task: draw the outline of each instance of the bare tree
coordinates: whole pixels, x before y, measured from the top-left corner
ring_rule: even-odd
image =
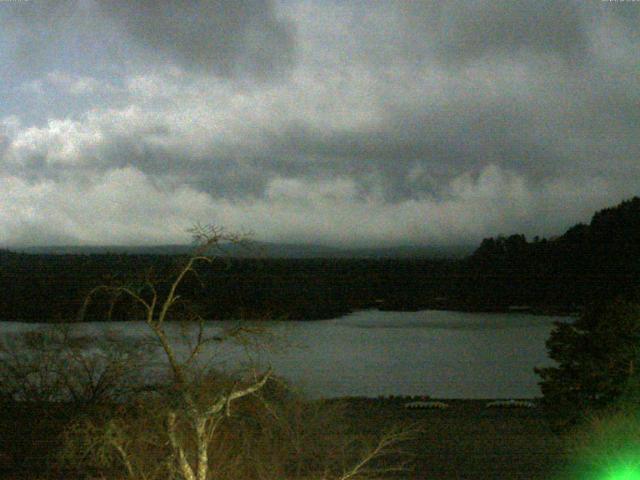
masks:
[[[284,420],[282,408],[279,412],[269,400],[258,394],[277,380],[270,369],[260,372],[253,369],[247,378],[241,379],[210,375],[197,378],[193,373],[196,360],[207,345],[233,339],[238,340],[255,333],[255,329],[242,325],[237,325],[218,334],[207,336],[205,332],[205,318],[194,310],[182,310],[189,322],[196,325],[195,339],[184,354],[180,355],[167,329],[174,310],[181,300],[180,287],[188,276],[197,277],[196,265],[200,263],[211,263],[220,257],[209,252],[222,250],[227,242],[244,242],[247,236],[226,233],[218,228],[197,225],[192,231],[198,247],[172,271],[164,288],[159,288],[156,279],[149,275],[134,284],[102,285],[89,292],[80,313],[82,319],[92,299],[99,293],[110,293],[114,301],[127,297],[139,307],[144,321],[160,345],[169,367],[171,382],[165,391],[157,390],[161,397],[147,401],[141,411],[133,406],[119,418],[115,417],[98,426],[92,421],[77,422],[68,432],[70,438],[82,444],[85,452],[90,451],[108,463],[116,459],[130,478],[179,478],[185,480],[208,480],[214,476],[210,465],[217,464],[216,478],[228,478],[223,470],[248,458],[239,454],[261,449],[281,448],[284,437],[295,437],[301,429],[291,429]],[[367,449],[353,465],[336,468],[339,463],[334,459],[331,467],[325,462],[316,470],[317,478],[349,480],[363,475],[368,465],[406,437],[406,432],[392,432]],[[277,440],[261,436],[260,445],[252,442],[249,432],[256,432],[255,425],[244,422],[251,418],[261,421],[270,418],[280,425]],[[232,412],[236,409],[261,409],[257,416],[241,415],[232,428],[221,429],[223,421],[232,419]],[[280,458],[301,454],[301,444],[298,438],[298,447],[291,448],[296,442],[288,440],[285,454],[280,452]],[[343,435],[342,454],[353,448],[354,438]],[[146,448],[150,453],[145,457],[158,459],[152,467],[140,457]],[[226,463],[214,462],[211,456],[212,451],[217,456],[222,455]],[[225,443],[240,451],[223,454]],[[329,439],[329,431],[315,433]],[[266,466],[259,478],[268,478]],[[278,429],[262,429],[261,431],[274,432]],[[298,468],[296,474],[301,475],[304,469]]]
[[[126,340],[114,330],[109,332],[102,338],[96,339],[77,334],[71,324],[57,324],[10,335],[0,340],[0,391],[2,395],[16,401],[47,402],[70,402],[79,406],[114,400],[127,394],[139,380],[139,367],[148,354],[144,342]]]
[[[272,372],[268,370],[242,385],[237,385],[205,404],[198,402],[193,393],[187,371],[207,343],[223,341],[220,336],[204,338],[204,318],[193,311],[190,320],[197,322],[198,328],[197,338],[185,360],[179,358],[166,330],[166,322],[172,309],[181,297],[177,291],[187,275],[197,275],[195,267],[198,262],[212,263],[216,257],[206,254],[215,249],[220,250],[226,242],[242,242],[245,238],[236,234],[228,234],[216,227],[198,225],[191,231],[198,245],[193,254],[173,272],[174,276],[167,293],[163,295],[159,293],[154,282],[149,278],[135,287],[127,285],[112,286],[104,285],[94,288],[86,297],[80,316],[82,318],[92,297],[100,291],[111,293],[114,297],[127,296],[139,305],[144,313],[144,320],[159,342],[167,359],[173,378],[176,394],[180,396],[184,407],[184,418],[195,433],[195,455],[190,454],[188,444],[178,436],[177,426],[181,412],[176,409],[169,409],[166,420],[166,431],[180,475],[186,480],[206,480],[209,475],[208,446],[222,417],[230,415],[232,402],[254,393],[264,386]],[[134,476],[128,455],[120,443],[114,441],[114,446],[120,453],[130,475]],[[237,336],[244,332],[240,329],[228,332],[227,336]]]

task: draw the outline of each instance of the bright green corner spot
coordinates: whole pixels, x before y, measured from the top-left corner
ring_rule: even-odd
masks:
[[[611,469],[604,478],[603,480],[640,480],[640,466],[636,463],[632,465],[627,464],[616,466]]]

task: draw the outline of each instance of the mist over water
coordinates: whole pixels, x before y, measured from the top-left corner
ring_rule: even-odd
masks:
[[[528,398],[540,396],[537,377],[533,371],[533,367],[553,365],[546,355],[545,342],[556,320],[569,320],[564,317],[548,317],[514,313],[474,313],[442,311],[396,312],[365,310],[332,320],[301,322],[263,322],[269,333],[255,338],[264,347],[257,350],[247,346],[211,343],[200,359],[200,364],[226,370],[237,370],[249,362],[263,366],[270,363],[277,374],[284,377],[312,397],[400,395],[429,395],[435,398]],[[74,335],[93,337],[110,331],[122,334],[124,341],[132,341],[149,334],[144,323],[124,322],[120,323],[88,323],[74,325]],[[26,331],[47,327],[42,324],[3,322],[0,326],[0,335],[20,335]],[[179,351],[185,352],[189,337],[193,339],[194,332],[174,324],[168,326],[170,336],[181,344]],[[219,334],[227,324],[220,322],[208,322],[205,331],[207,335]],[[158,348],[152,355],[156,373],[163,361],[162,352]]]

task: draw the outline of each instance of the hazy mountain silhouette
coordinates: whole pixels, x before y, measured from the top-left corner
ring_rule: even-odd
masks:
[[[227,244],[220,246],[225,255],[236,258],[353,258],[361,259],[366,258],[462,258],[472,252],[474,247],[470,245],[456,245],[444,247],[434,246],[405,246],[381,248],[343,248],[312,244],[286,244],[263,242],[250,242],[244,245]],[[147,246],[141,245],[119,246],[100,245],[96,246],[44,246],[12,247],[12,251],[22,253],[53,255],[60,255],[77,254],[81,255],[96,254],[124,254],[175,255],[186,254],[192,251],[193,246],[185,244],[176,244],[172,245],[155,245]]]
[[[333,318],[357,309],[376,308],[391,310],[438,309],[480,311],[509,311],[514,308],[553,314],[576,312],[594,300],[605,300],[640,286],[640,198],[636,197],[613,207],[596,212],[588,225],[577,224],[556,238],[527,240],[522,234],[484,239],[476,251],[464,246],[444,248],[418,246],[352,249],[322,246],[255,242],[250,245],[224,245],[225,254],[238,260],[201,266],[199,278],[211,288],[201,288],[199,281],[184,287],[183,297],[193,299],[212,318],[234,318],[238,315],[275,318],[281,315],[291,319]],[[110,281],[136,281],[141,272],[165,272],[174,268],[176,259],[172,255],[189,253],[191,245],[161,245],[157,246],[53,246],[16,248],[21,254],[0,249],[0,319],[35,321],[74,318],[88,289]],[[127,304],[113,319],[128,320]],[[94,321],[104,318],[107,312],[98,309],[92,313]]]

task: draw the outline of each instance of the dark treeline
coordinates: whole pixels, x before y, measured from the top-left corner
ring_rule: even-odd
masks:
[[[485,239],[471,257],[465,261],[467,271],[478,279],[478,284],[461,290],[473,296],[466,299],[472,304],[476,302],[503,307],[509,304],[528,304],[543,307],[558,307],[565,309],[583,306],[597,300],[602,301],[619,294],[630,292],[640,282],[640,198],[635,197],[612,208],[608,208],[595,213],[589,225],[578,224],[559,237],[550,240],[535,238],[529,243],[523,235]]]
[[[589,225],[576,225],[557,238],[528,240],[522,235],[485,239],[472,255],[462,260],[396,259],[232,259],[199,265],[199,278],[194,277],[184,284],[182,294],[186,304],[198,305],[201,314],[209,318],[270,318],[311,319],[331,318],[357,309],[370,308],[401,310],[436,308],[481,311],[502,311],[520,307],[546,313],[563,313],[576,311],[596,298],[601,300],[631,289],[640,283],[640,198],[633,199],[596,213]],[[1,251],[0,256],[0,318],[7,320],[40,321],[68,320],[76,317],[86,294],[96,285],[127,283],[137,288],[149,276],[161,289],[167,287],[161,280],[182,257],[166,255],[97,254],[93,255],[33,255]],[[86,320],[104,319],[108,312],[109,302],[97,300],[88,310]],[[110,314],[114,320],[130,320],[136,311],[120,300]]]
[[[198,278],[190,277],[183,284],[180,292],[186,304],[197,305],[201,313],[209,318],[221,319],[242,316],[246,318],[266,317],[270,318],[311,319],[331,318],[358,309],[380,305],[389,300],[398,305],[397,299],[428,298],[440,296],[451,282],[452,262],[423,260],[307,259],[232,259],[198,266]],[[181,257],[150,255],[37,255],[4,253],[1,260],[0,281],[0,318],[28,321],[65,320],[77,316],[85,296],[94,286],[125,283],[134,287],[141,286],[148,273],[161,290],[168,287],[162,279]],[[85,317],[90,320],[105,319],[110,299],[106,296],[93,301]],[[138,313],[121,298],[112,312],[113,320],[129,320]]]

